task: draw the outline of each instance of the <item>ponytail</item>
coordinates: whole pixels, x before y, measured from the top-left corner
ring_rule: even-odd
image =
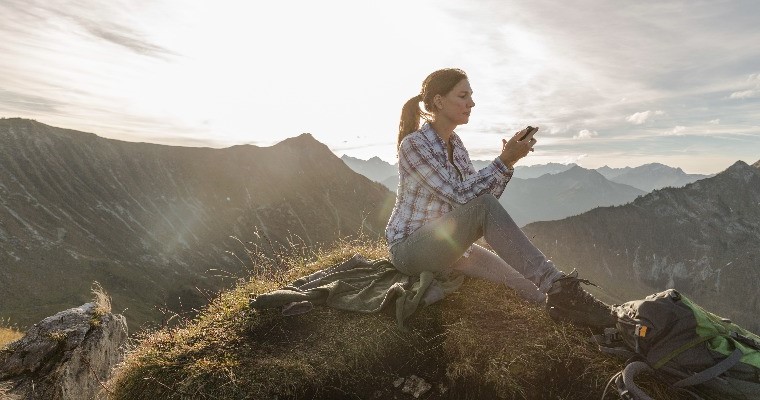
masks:
[[[419,104],[422,100],[422,95],[420,94],[413,97],[406,102],[403,106],[399,125],[399,132],[398,136],[397,149],[399,148],[402,141],[407,135],[419,129],[422,113]]]
[[[465,72],[460,69],[454,68],[445,68],[433,72],[424,80],[420,94],[410,99],[403,105],[399,126],[397,149],[399,149],[402,141],[407,135],[420,129],[420,119],[423,118],[430,121],[434,118],[434,113],[436,110],[432,102],[433,98],[437,95],[445,96],[462,80],[467,78]],[[424,106],[424,110],[420,108],[421,101]]]

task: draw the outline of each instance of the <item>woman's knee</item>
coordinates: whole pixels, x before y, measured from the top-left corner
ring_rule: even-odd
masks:
[[[500,220],[507,221],[512,224],[514,224],[514,222],[506,209],[493,194],[488,193],[477,197],[476,199],[483,208],[484,224],[489,218],[491,219],[495,218]]]
[[[477,201],[490,208],[491,207],[497,206],[501,207],[501,205],[496,197],[491,193],[487,193],[481,195],[476,198],[476,202]]]

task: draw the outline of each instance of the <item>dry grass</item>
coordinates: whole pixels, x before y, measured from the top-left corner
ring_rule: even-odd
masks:
[[[5,382],[7,383],[0,382],[0,399],[5,400],[20,400],[20,397],[17,396],[9,393],[11,389],[12,386],[10,382]]]
[[[599,399],[608,379],[623,366],[622,362],[602,354],[587,341],[589,333],[571,326],[552,323],[541,308],[525,303],[506,289],[487,282],[467,280],[461,289],[441,302],[421,310],[411,318],[409,334],[401,332],[391,314],[357,314],[319,306],[305,315],[283,318],[277,310],[256,311],[248,308],[249,293],[266,293],[307,273],[338,263],[358,252],[370,259],[388,257],[381,242],[354,241],[341,243],[329,250],[314,252],[315,263],[306,257],[280,258],[275,264],[259,266],[251,279],[240,282],[237,287],[220,295],[192,321],[184,321],[181,326],[142,333],[108,384],[114,399],[349,399],[393,398],[398,394],[391,383],[399,376],[418,375],[436,387],[420,398],[433,399]],[[657,399],[675,399],[672,394],[648,385]]]
[[[111,298],[105,291],[99,282],[95,281],[92,286],[91,291],[93,295],[93,300],[96,306],[95,309],[95,315],[101,316],[110,313],[112,308]]]
[[[24,334],[21,332],[14,326],[9,323],[9,321],[0,319],[0,348],[2,348],[6,345],[12,342],[21,338]]]

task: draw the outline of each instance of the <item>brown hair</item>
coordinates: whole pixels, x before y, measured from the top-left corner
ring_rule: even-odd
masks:
[[[434,97],[439,94],[444,96],[450,92],[461,81],[467,78],[465,72],[460,69],[454,68],[445,68],[433,72],[423,81],[421,92],[407,101],[403,106],[400,120],[397,147],[399,147],[404,137],[420,128],[420,117],[429,120],[432,116],[432,110],[435,110],[433,102]],[[420,109],[419,102],[423,102],[424,110]]]

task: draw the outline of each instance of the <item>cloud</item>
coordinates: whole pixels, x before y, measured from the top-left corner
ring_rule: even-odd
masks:
[[[760,97],[760,89],[749,89],[751,90],[746,90],[742,91],[734,92],[729,96],[729,98],[734,99],[745,99],[749,98]]]
[[[589,139],[593,137],[598,136],[598,132],[585,129],[580,131],[575,136],[574,134],[573,139]]]
[[[626,121],[630,122],[636,125],[640,125],[644,123],[652,117],[655,116],[665,115],[664,111],[659,110],[655,111],[646,110],[648,111],[638,112],[631,115],[626,118]]]
[[[720,119],[713,119],[708,122],[709,124],[718,125],[720,124]]]
[[[161,58],[166,58],[166,56],[176,56],[177,54],[170,50],[152,43],[142,38],[140,33],[127,27],[121,25],[113,24],[102,25],[79,17],[69,16],[92,35],[99,38],[128,49],[142,55]]]
[[[683,126],[678,125],[680,126],[675,126],[671,132],[668,135],[681,136],[685,135],[684,131],[687,129],[685,128],[687,127]]]
[[[0,25],[10,26],[14,35],[31,35],[27,27],[34,26],[39,31],[56,27],[63,28],[62,21],[68,20],[78,25],[91,35],[98,38],[123,47],[142,55],[161,58],[178,55],[177,53],[149,41],[146,34],[141,32],[136,28],[141,21],[131,20],[125,17],[131,15],[123,2],[116,2],[107,5],[97,6],[85,2],[64,4],[49,4],[43,1],[33,0],[5,0],[4,4],[0,4]]]
[[[66,103],[50,98],[35,95],[0,89],[0,110],[14,115],[24,115],[27,113],[60,113],[62,109],[66,106]]]
[[[747,79],[747,82],[754,83],[755,87],[750,89],[739,91],[734,92],[729,95],[729,99],[744,99],[751,98],[760,97],[760,72],[755,74],[750,74]]]

